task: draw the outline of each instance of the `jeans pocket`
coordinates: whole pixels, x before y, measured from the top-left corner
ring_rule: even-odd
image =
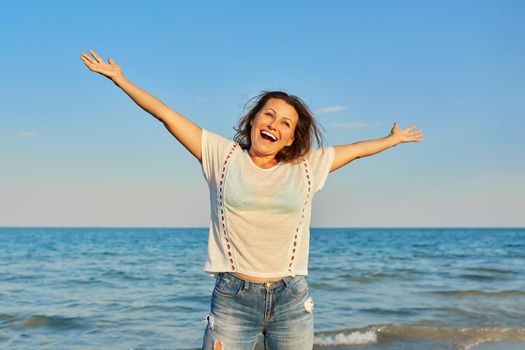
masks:
[[[220,296],[232,298],[242,296],[243,292],[244,281],[240,279],[236,278],[230,274],[222,274],[217,280],[213,293]]]
[[[287,284],[286,289],[291,295],[296,297],[304,295],[308,290],[308,284],[306,278],[303,276],[297,276],[291,279],[290,279],[288,283]]]

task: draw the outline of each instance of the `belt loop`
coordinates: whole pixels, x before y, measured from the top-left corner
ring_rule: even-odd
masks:
[[[246,290],[249,286],[249,283],[251,283],[243,278],[239,277],[234,274],[229,272],[229,273],[234,280],[241,281],[238,283],[241,283],[241,288],[242,290]]]
[[[283,281],[283,282],[286,287],[289,287],[290,285],[290,281],[292,278],[291,276],[287,276],[281,280]]]

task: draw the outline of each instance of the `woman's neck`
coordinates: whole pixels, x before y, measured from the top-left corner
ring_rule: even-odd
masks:
[[[276,158],[275,160],[275,155],[264,156],[260,156],[256,154],[253,150],[249,150],[248,153],[254,164],[261,168],[266,169],[270,168],[274,166],[280,162]]]

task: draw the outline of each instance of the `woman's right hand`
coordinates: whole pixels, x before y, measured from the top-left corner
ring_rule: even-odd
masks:
[[[112,58],[108,58],[108,63],[106,63],[92,50],[88,50],[93,57],[90,56],[84,53],[81,53],[81,58],[85,65],[92,71],[100,74],[110,79],[115,82],[119,79],[124,78],[122,70],[118,64],[114,62]]]

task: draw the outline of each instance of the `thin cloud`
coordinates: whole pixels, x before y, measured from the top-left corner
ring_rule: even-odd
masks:
[[[322,108],[320,109],[315,112],[317,114],[322,114],[337,113],[345,111],[349,108],[342,106],[335,105],[337,106],[333,106]]]
[[[30,131],[21,131],[17,132],[17,134],[18,137],[29,138],[36,138],[40,136],[38,133]]]
[[[360,129],[368,127],[368,125],[364,123],[356,122],[335,122],[337,123],[332,123],[327,126],[331,128],[344,129]]]

